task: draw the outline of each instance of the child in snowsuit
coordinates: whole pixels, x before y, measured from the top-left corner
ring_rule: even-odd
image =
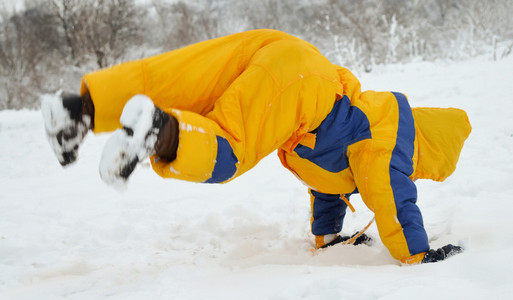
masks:
[[[417,193],[413,179],[424,177],[441,182],[454,171],[463,144],[471,129],[465,112],[458,109],[423,108],[411,109],[405,96],[399,93],[366,91],[361,93],[359,82],[349,70],[331,63],[311,44],[285,33],[273,30],[254,30],[206,41],[166,53],[87,74],[83,77],[79,96],[45,100],[42,107],[49,139],[61,164],[65,165],[76,160],[78,147],[87,131],[102,132],[116,131],[107,142],[100,165],[101,178],[111,185],[125,182],[139,162],[149,156],[153,168],[160,176],[204,183],[225,183],[249,170],[264,157],[277,149],[282,164],[309,187],[312,206],[312,229],[318,249],[344,240],[337,235],[341,230],[349,195],[360,193],[365,204],[374,212],[381,239],[393,257],[407,264],[437,261],[462,250],[459,246],[448,245],[435,251],[430,250],[420,211],[416,204]]]

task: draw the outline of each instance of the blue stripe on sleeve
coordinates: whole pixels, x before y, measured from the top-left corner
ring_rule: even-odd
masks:
[[[216,163],[214,169],[212,173],[212,177],[203,183],[220,183],[225,181],[231,178],[235,174],[236,170],[236,164],[238,161],[237,157],[235,156],[231,147],[228,141],[224,137],[217,136],[217,141],[218,147],[217,152]]]
[[[399,93],[393,93],[397,100],[399,108],[399,120],[396,145],[393,151],[390,166],[390,180],[393,191],[397,213],[397,217],[402,227],[410,252],[412,255],[427,251],[429,250],[427,235],[424,228],[421,212],[416,204],[417,196],[416,186],[409,177],[413,172],[413,161],[415,133],[414,121],[411,109],[405,96]]]
[[[401,171],[409,176],[413,173],[413,162],[412,160],[414,149],[415,132],[414,121],[411,109],[405,96],[400,93],[393,93],[397,100],[399,111],[399,120],[396,144],[392,154],[391,166]]]

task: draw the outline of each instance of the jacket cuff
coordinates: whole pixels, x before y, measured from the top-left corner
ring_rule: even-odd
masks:
[[[172,178],[195,182],[216,183],[225,182],[233,178],[237,170],[239,163],[229,143],[224,137],[224,131],[212,120],[201,115],[192,112],[173,109],[165,112],[177,119],[179,132],[178,137],[178,147],[176,151],[176,158],[172,161],[156,156],[151,157],[152,167],[156,173],[165,178]]]

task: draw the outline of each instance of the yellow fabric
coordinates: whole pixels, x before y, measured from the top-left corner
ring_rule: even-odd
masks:
[[[224,133],[217,123],[198,114],[188,111],[183,111],[172,109],[165,112],[173,116],[177,119],[179,126],[179,140],[177,152],[177,158],[171,162],[161,159],[157,155],[151,158],[153,169],[164,177],[203,182],[211,178],[215,165],[217,150],[217,142],[216,135],[223,136]]]
[[[464,142],[471,132],[471,126],[466,113],[462,110],[454,108],[412,108],[416,133],[414,147],[413,163],[414,171],[409,178],[431,179],[437,181],[443,181],[454,172]],[[380,124],[379,130],[375,125],[371,125],[373,138],[380,135],[380,139],[390,140],[391,144],[387,147],[392,150],[395,142],[396,127],[390,127],[398,117],[391,118],[390,112],[396,110],[392,94],[388,92],[377,92],[371,91],[361,92],[359,82],[351,72],[345,68],[337,67],[344,90],[344,94],[348,96],[353,105],[360,108],[374,124]],[[351,169],[347,169],[335,174],[327,171],[307,160],[303,159],[293,152],[288,153],[282,149],[278,154],[283,165],[291,171],[308,186],[324,193],[335,194],[342,194],[351,193],[356,187]],[[313,149],[311,142],[300,143]],[[387,120],[387,125],[383,124],[382,120]]]
[[[382,140],[388,141],[388,150],[394,149],[397,130],[397,121],[398,117],[397,108],[397,103],[392,93],[388,92],[381,92],[367,91],[361,94],[359,81],[345,68],[341,81],[345,87],[344,94],[352,96],[351,103],[362,110],[367,116],[371,124],[373,137],[378,137]],[[291,171],[307,185],[317,191],[330,194],[347,194],[353,192],[356,187],[355,181],[351,168],[345,169],[337,173],[333,173],[326,170],[308,160],[301,158],[297,153],[293,152],[289,153],[282,149],[278,154],[283,165]]]
[[[389,173],[391,157],[396,143],[399,116],[397,100],[391,92],[360,91],[360,83],[347,69],[338,68],[344,88],[344,94],[348,96],[352,105],[358,107],[368,118],[373,138],[354,143],[348,147],[347,154],[350,167],[337,173],[330,172],[307,160],[300,157],[295,152],[289,153],[281,149],[278,154],[283,164],[311,189],[328,194],[345,194],[353,192],[357,186],[365,205],[376,214],[376,222],[381,239],[393,257],[399,260],[411,260],[408,244],[398,219]],[[413,173],[407,175],[412,179],[416,177],[437,180],[443,180],[454,171],[463,143],[470,133],[470,125],[464,111],[456,109],[419,108],[413,110],[416,132],[413,156]]]
[[[409,247],[403,232],[402,227],[397,218],[397,212],[392,188],[390,184],[389,171],[392,152],[390,143],[386,141],[365,140],[349,147],[349,158],[358,188],[361,195],[362,199],[368,208],[375,213],[376,222],[381,240],[394,258],[401,259],[410,256]]]
[[[228,141],[238,161],[235,178],[250,169],[261,159],[276,149],[283,164],[311,188],[322,193],[337,194],[352,193],[357,186],[366,205],[376,213],[376,220],[382,240],[395,258],[402,260],[410,256],[406,242],[396,218],[395,206],[388,176],[367,176],[371,174],[381,174],[384,167],[388,169],[397,133],[397,101],[390,101],[394,96],[387,92],[360,91],[360,82],[346,69],[333,65],[311,44],[282,32],[271,30],[254,30],[206,41],[159,55],[119,65],[84,75],[80,93],[90,92],[95,108],[95,132],[112,131],[120,127],[119,118],[126,102],[133,96],[140,93],[149,96],[157,106],[177,118],[180,126],[179,145],[176,161],[170,162],[152,157],[153,168],[161,176],[199,182],[203,182],[211,177],[216,163],[217,147],[217,135]],[[464,112],[458,110],[416,109],[414,113],[417,135],[415,139],[414,172],[408,176],[443,180],[453,172],[464,140],[471,130]],[[338,173],[332,173],[299,156],[292,150],[300,143],[308,147],[315,147],[315,137],[309,132],[318,127],[331,110],[335,102],[344,94],[348,96],[352,104],[362,110],[369,119],[373,139],[358,142],[347,148],[350,167]]]
[[[314,149],[316,141],[316,135],[311,133],[306,133],[300,141],[299,144],[303,145],[312,149]]]
[[[310,198],[310,212],[311,210],[310,223],[312,224],[314,220],[313,211],[314,213],[314,206],[315,198],[311,192],[311,189],[308,189],[308,191]],[[324,239],[321,240],[324,242]],[[320,236],[322,235],[318,235],[316,236]],[[316,239],[316,243],[317,245],[317,241]],[[317,248],[319,248],[318,246]],[[323,235],[322,236],[323,238]]]
[[[465,112],[459,109],[453,108],[414,108],[412,110],[416,124],[416,128],[419,146],[418,161],[416,169],[415,176],[419,178],[431,179],[437,181],[443,181],[454,172],[462,148],[464,143],[471,131],[471,125]]]
[[[288,169],[300,180],[306,185],[314,190],[329,194],[345,194],[353,192],[357,188],[350,168],[345,169],[337,173],[333,173],[326,170],[308,160],[301,158],[297,153],[293,152],[289,153],[282,149],[279,149],[278,154],[283,166],[284,166]]]
[[[350,202],[346,196],[342,195],[340,195],[340,197],[353,213],[355,212],[355,210],[353,206]]]
[[[361,94],[360,98],[354,100],[354,105],[361,109],[369,120],[371,132],[373,138],[359,142],[348,147],[348,157],[353,173],[356,184],[364,202],[375,214],[380,237],[394,258],[401,259],[410,256],[408,244],[402,230],[402,226],[398,221],[394,194],[390,182],[389,169],[393,151],[396,143],[399,119],[399,113],[397,101],[392,93],[367,91]]]
[[[123,64],[107,69],[87,74],[83,77],[81,92],[89,90],[96,109],[94,132],[112,131],[120,127],[119,118],[125,103],[135,94],[142,93],[150,97],[156,105],[166,111],[174,109],[196,113],[198,117],[192,123],[202,124],[201,117],[216,123],[221,130],[219,135],[227,139],[240,163],[236,175],[240,175],[254,166],[259,160],[280,147],[289,152],[312,130],[318,126],[330,111],[338,95],[342,94],[343,88],[336,68],[311,44],[282,32],[271,30],[254,30],[206,41],[149,58]],[[202,182],[205,177],[204,173],[191,176],[178,176],[160,163],[154,170],[161,176]],[[208,147],[196,153],[212,159],[214,148]],[[189,156],[179,155],[177,165]],[[190,151],[191,147],[179,147],[180,152]],[[195,162],[185,160],[184,164]]]
[[[324,236],[315,236],[315,247],[316,249],[320,249],[322,247],[326,244],[324,240]]]
[[[95,125],[94,129],[95,133],[113,131],[121,126],[119,120],[124,107],[127,101],[136,94],[144,94],[145,90],[144,77],[144,73],[140,61],[124,63],[110,69],[103,70],[85,75],[82,79],[81,88],[81,94],[84,94],[89,89],[95,109],[94,123]]]
[[[400,259],[401,263],[408,265],[413,265],[422,263],[423,260],[426,254],[426,252],[422,252],[424,253],[421,253],[407,257]]]

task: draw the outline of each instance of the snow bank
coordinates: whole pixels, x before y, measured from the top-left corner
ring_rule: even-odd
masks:
[[[339,246],[311,254],[312,238],[309,232],[309,201],[306,188],[282,167],[274,154],[266,158],[252,171],[226,185],[206,185],[160,179],[149,167],[137,168],[126,192],[120,193],[102,183],[98,174],[100,156],[108,135],[88,136],[80,151],[78,163],[65,169],[60,167],[46,140],[40,111],[0,111],[0,299],[285,299],[483,299],[501,299],[512,297],[513,239],[509,231],[513,226],[511,195],[513,191],[513,102],[509,93],[513,69],[513,58],[496,62],[481,59],[450,65],[423,63],[391,66],[360,77],[364,89],[393,90],[405,93],[413,106],[460,107],[468,112],[474,130],[464,146],[457,171],[444,183],[418,181],[419,201],[432,247],[461,242],[467,246],[467,251],[442,263],[403,267],[393,260],[379,240],[372,246]],[[358,198],[353,197],[356,214],[348,212],[343,231],[350,234],[366,225],[372,215]],[[374,224],[367,232],[377,240],[377,232]]]

